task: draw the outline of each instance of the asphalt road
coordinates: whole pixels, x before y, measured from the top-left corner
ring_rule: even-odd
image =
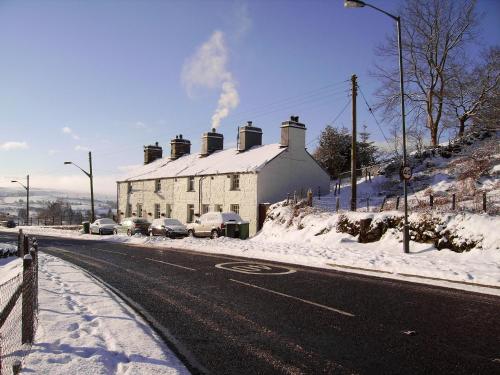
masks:
[[[135,302],[160,328],[163,336],[193,372],[219,374],[500,374],[500,298],[491,296],[367,276],[259,261],[248,263],[248,259],[173,249],[155,249],[107,242],[45,237],[39,237],[40,250],[71,262],[91,272]],[[0,242],[14,239],[14,234],[0,233]]]

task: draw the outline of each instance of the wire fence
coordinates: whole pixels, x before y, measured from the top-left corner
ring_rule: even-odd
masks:
[[[39,217],[30,217],[29,221],[23,218],[17,218],[16,222],[18,226],[21,225],[28,225],[32,226],[34,225],[38,226],[43,225],[45,226],[50,225],[78,225],[82,223],[82,221],[90,221],[91,217],[90,215],[82,214],[75,214],[71,215],[54,215]]]
[[[322,195],[319,188],[315,190],[309,189],[306,191],[303,189],[287,195],[286,200],[287,204],[291,204],[310,199],[310,205],[322,211],[329,212],[350,211],[363,212],[404,211],[404,200],[403,196],[393,195],[389,196],[377,194],[364,194],[356,199],[355,210],[353,207],[350,191],[350,186],[341,186],[336,184],[327,195]],[[500,214],[500,196],[494,192],[481,191],[477,191],[469,194],[463,192],[455,193],[439,192],[435,194],[421,192],[411,195],[408,199],[408,209],[410,213],[415,212],[430,212],[428,211],[455,213],[461,212],[478,213],[486,213],[492,215],[496,215]]]
[[[21,370],[22,362],[31,349],[38,324],[38,245],[35,239],[23,235],[20,230],[18,245],[18,254],[23,260],[23,265],[19,273],[0,286],[0,375],[17,374]]]

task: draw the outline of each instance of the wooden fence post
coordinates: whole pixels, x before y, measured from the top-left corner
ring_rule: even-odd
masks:
[[[454,192],[452,195],[452,210],[455,210],[456,208],[456,195]]]
[[[30,250],[30,255],[32,256],[33,262],[33,296],[34,310],[38,312],[38,244],[36,240],[37,239],[34,239],[32,248]]]
[[[482,203],[484,213],[485,212],[487,212],[487,205],[486,192],[483,192]]]
[[[23,230],[21,229],[19,229],[18,238],[18,248],[17,255],[18,257],[22,257],[24,255],[23,252],[23,246],[24,242],[23,235]]]
[[[380,209],[380,212],[382,212],[384,208],[384,206],[386,202],[386,197],[384,196]]]
[[[370,210],[370,199],[371,198],[367,197],[367,212],[371,211]]]
[[[34,314],[33,291],[33,261],[31,255],[29,253],[23,257],[23,276],[22,299],[22,344],[33,342],[34,330]]]
[[[433,203],[434,201],[433,196],[431,193],[429,197],[430,201],[430,207],[433,208]]]
[[[398,210],[399,209],[400,197],[398,196],[396,200],[396,210]]]
[[[340,199],[337,195],[336,200],[336,212],[340,211],[339,210],[340,203]]]

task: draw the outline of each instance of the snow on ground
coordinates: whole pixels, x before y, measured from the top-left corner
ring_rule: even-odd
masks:
[[[9,256],[5,258],[0,258],[0,285],[4,283],[14,277],[18,274],[22,272],[22,260],[15,256]],[[17,251],[17,244],[13,243],[0,243],[0,254],[10,253],[11,255]]]
[[[76,231],[61,230],[50,228],[24,227],[24,232],[74,238],[119,242],[135,245],[149,246],[162,249],[173,248],[187,249],[196,251],[247,257],[331,269],[342,269],[346,267],[360,268],[365,270],[355,270],[348,268],[349,272],[369,273],[383,271],[383,277],[406,278],[405,274],[476,284],[490,285],[498,288],[483,292],[500,293],[500,232],[492,230],[500,224],[500,217],[475,214],[461,214],[447,217],[447,228],[454,228],[460,238],[480,240],[480,245],[468,252],[458,253],[445,249],[437,250],[432,244],[411,242],[411,254],[403,254],[401,232],[391,229],[377,242],[362,244],[357,242],[357,238],[345,233],[339,233],[335,230],[339,216],[328,212],[318,212],[301,218],[300,224],[286,225],[276,220],[268,220],[259,234],[248,240],[243,240],[221,237],[215,240],[197,238],[173,239],[136,235],[130,238],[125,235],[107,236],[100,236],[81,234]],[[393,211],[376,215],[371,213],[351,213],[354,217],[372,215],[379,219],[384,215],[396,214]],[[440,280],[409,280],[443,285]],[[471,289],[465,285],[445,285],[466,289]],[[322,235],[316,235],[325,228],[333,228]],[[286,211],[287,206],[279,208]]]
[[[23,373],[49,374],[53,375],[82,374],[185,374],[190,373],[144,321],[120,299],[109,290],[76,267],[56,257],[40,253],[39,258],[39,324],[32,350],[23,363]]]

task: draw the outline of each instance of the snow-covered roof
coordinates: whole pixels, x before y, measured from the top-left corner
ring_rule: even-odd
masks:
[[[233,148],[217,151],[207,156],[203,157],[198,154],[191,154],[185,155],[175,160],[165,157],[138,168],[130,172],[119,181],[133,181],[149,179],[203,175],[235,173],[256,172],[260,171],[264,165],[286,149],[278,144],[267,144],[269,145],[255,146],[250,149],[243,152],[238,152],[236,148]]]

